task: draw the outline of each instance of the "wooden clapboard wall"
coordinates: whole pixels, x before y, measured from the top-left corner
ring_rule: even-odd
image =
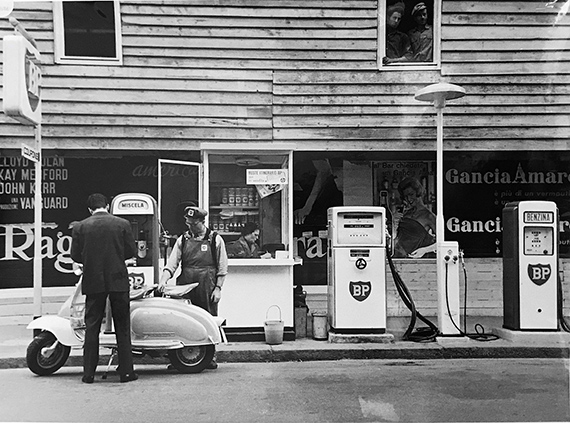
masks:
[[[52,2],[17,2],[14,14],[37,40],[45,62],[42,94],[44,115],[43,134],[45,148],[197,150],[200,141],[294,141],[300,150],[336,149],[341,150],[433,150],[435,137],[434,108],[413,100],[414,93],[427,84],[442,80],[462,85],[469,95],[448,105],[445,112],[445,137],[448,148],[469,149],[567,149],[570,132],[570,16],[557,16],[565,2],[559,0],[548,8],[545,1],[483,1],[443,0],[441,70],[389,71],[377,70],[377,2],[372,0],[183,0],[177,1],[121,1],[121,11],[124,65],[120,66],[54,65]],[[19,148],[21,142],[33,139],[32,129],[18,124],[1,114],[0,127],[3,147]],[[5,18],[0,21],[0,37],[12,31]]]
[[[441,80],[463,86],[467,92],[467,97],[449,103],[445,110],[445,148],[472,150],[536,150],[565,149],[570,146],[570,15],[557,16],[564,2],[560,1],[547,8],[545,1],[478,1],[443,0],[441,71],[378,71],[365,65],[353,66],[348,59],[346,68],[326,69],[302,69],[295,71],[275,71],[274,138],[302,143],[309,149],[330,149],[433,150],[436,135],[433,109],[414,100],[414,93],[427,84]]]

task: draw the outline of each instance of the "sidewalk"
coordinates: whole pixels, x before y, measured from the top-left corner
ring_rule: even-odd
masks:
[[[364,343],[334,342],[304,338],[293,341],[286,341],[278,345],[269,345],[263,342],[232,342],[217,346],[217,362],[269,362],[355,359],[401,359],[410,360],[468,358],[569,358],[570,333],[562,332],[514,332],[494,327],[491,331],[501,337],[497,340],[484,342],[473,340],[467,337],[438,337],[436,342],[420,343],[401,340],[401,333],[392,333],[394,337],[392,342],[368,342]],[[27,347],[32,338],[32,332],[23,325],[2,325],[0,329],[0,369],[27,367],[25,357]],[[73,350],[65,366],[82,366],[82,350]],[[153,359],[146,357],[135,357],[135,364],[157,364],[166,363],[167,359]],[[102,350],[100,364],[106,364],[108,360],[109,350]]]

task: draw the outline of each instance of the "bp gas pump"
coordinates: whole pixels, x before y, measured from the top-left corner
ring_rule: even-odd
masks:
[[[554,202],[542,201],[523,201],[508,203],[503,210],[503,289],[504,327],[513,330],[558,330],[557,312],[558,301],[557,294],[558,252],[558,210]]]
[[[332,331],[340,333],[384,333],[386,329],[385,256],[385,209],[381,207],[346,207],[333,207],[328,209],[328,253],[327,257],[328,277],[328,319]]]
[[[128,271],[131,284],[141,285],[151,285],[159,282],[159,256],[160,252],[159,243],[159,225],[157,215],[157,205],[155,200],[150,195],[141,193],[123,193],[118,195],[112,200],[110,210],[111,214],[124,218],[130,222],[132,230],[137,246],[137,253],[134,265],[128,265]]]

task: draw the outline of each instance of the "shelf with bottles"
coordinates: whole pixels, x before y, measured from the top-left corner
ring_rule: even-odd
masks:
[[[255,209],[259,207],[260,199],[257,189],[253,186],[244,185],[240,186],[225,184],[223,185],[217,184],[212,187],[210,194],[210,208],[244,208]]]
[[[218,206],[210,206],[211,211],[212,210],[227,210],[234,211],[239,214],[239,210],[247,211],[251,212],[255,212],[259,213],[259,206],[238,206],[240,207],[225,205],[222,205]]]
[[[211,229],[225,235],[240,235],[241,229],[248,223],[254,223],[259,226],[260,219],[259,218],[259,211],[232,211],[224,216],[223,211],[220,214],[212,213],[209,223]]]

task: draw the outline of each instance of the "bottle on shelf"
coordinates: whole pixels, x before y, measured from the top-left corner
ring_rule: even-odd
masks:
[[[227,205],[228,203],[228,188],[224,188],[226,187],[222,188],[222,193],[221,204],[223,205]]]
[[[254,207],[255,203],[255,188],[253,187],[249,187],[248,190],[248,206],[250,207]]]
[[[228,205],[231,206],[235,206],[235,188],[231,187],[233,188],[228,188]]]
[[[241,188],[239,187],[235,187],[235,205],[238,206],[238,204],[241,208]]]

